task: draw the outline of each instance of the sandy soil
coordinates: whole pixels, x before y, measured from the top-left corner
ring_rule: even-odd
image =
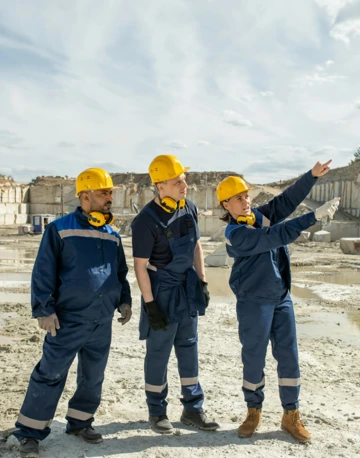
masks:
[[[247,412],[241,389],[242,370],[234,300],[226,283],[229,269],[207,269],[212,296],[209,312],[200,319],[199,331],[200,379],[206,395],[205,407],[207,414],[221,423],[221,429],[214,433],[194,431],[179,422],[181,412],[180,389],[175,358],[172,354],[169,366],[169,400],[168,414],[176,429],[172,436],[159,436],[150,430],[147,423],[147,412],[144,394],[143,369],[144,343],[138,340],[139,292],[134,282],[134,313],[132,321],[123,327],[114,319],[112,348],[106,373],[101,406],[97,412],[95,426],[105,436],[102,444],[90,446],[79,439],[64,435],[66,407],[75,387],[76,364],[71,368],[65,390],[59,404],[52,427],[52,433],[41,445],[40,458],[124,457],[259,457],[354,457],[360,455],[360,257],[342,255],[337,243],[325,244],[309,243],[305,245],[295,245],[292,256],[294,284],[294,300],[298,324],[299,346],[302,375],[301,410],[304,422],[313,435],[312,444],[301,445],[279,429],[282,411],[278,396],[276,366],[269,348],[266,371],[267,382],[262,427],[250,439],[239,439],[235,431]],[[24,397],[31,371],[41,355],[43,333],[30,315],[28,279],[4,276],[16,272],[31,272],[32,264],[40,240],[39,236],[17,236],[14,231],[0,231],[0,384],[0,456],[11,458],[18,456],[18,442],[11,436],[5,442],[6,430],[13,427]],[[134,281],[131,253],[130,238],[123,239],[130,267],[129,280]],[[205,254],[212,252],[217,245],[203,239]],[[11,249],[17,250],[17,262],[12,258]],[[14,292],[23,293],[14,297]]]

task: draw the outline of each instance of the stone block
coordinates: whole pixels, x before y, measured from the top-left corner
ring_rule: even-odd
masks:
[[[341,251],[345,254],[352,254],[359,255],[360,253],[360,238],[355,237],[353,238],[341,238],[340,241],[340,247]]]
[[[13,214],[5,214],[4,217],[5,217],[4,220],[4,224],[7,225],[14,225],[15,223],[15,216],[17,215]]]
[[[313,236],[313,241],[316,242],[330,242],[331,240],[331,233],[327,231],[321,230],[316,232],[315,232]]]
[[[16,214],[15,217],[15,224],[23,225],[27,223],[28,217],[28,215],[26,214]]]
[[[227,255],[226,248],[226,244],[223,244],[214,250],[214,252],[205,257],[205,263],[210,267],[219,267],[231,265],[233,264],[234,260]]]
[[[21,203],[20,205],[19,203],[18,209],[18,213],[23,214],[28,214],[29,212],[29,205],[25,203]]]
[[[306,231],[302,231],[300,235],[295,241],[296,242],[301,243],[305,243],[309,241],[310,239],[310,232]]]
[[[225,230],[227,226],[225,225],[221,227],[212,234],[210,238],[210,241],[223,242],[225,241]]]

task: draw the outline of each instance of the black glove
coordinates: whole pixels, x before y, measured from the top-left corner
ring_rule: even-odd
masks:
[[[159,308],[155,300],[152,301],[147,303],[145,303],[145,308],[148,315],[148,318],[149,324],[152,329],[156,331],[162,329],[162,330],[166,330],[169,323],[169,322],[166,316]]]
[[[202,286],[203,286],[203,290],[205,297],[206,304],[206,308],[208,307],[210,300],[210,294],[207,287],[208,283],[201,280]]]

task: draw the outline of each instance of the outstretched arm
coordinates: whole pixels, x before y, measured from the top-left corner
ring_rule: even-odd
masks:
[[[272,225],[279,223],[291,215],[297,207],[306,197],[316,182],[317,178],[327,174],[330,169],[329,165],[332,161],[330,160],[323,164],[318,161],[311,170],[305,174],[292,185],[285,190],[284,192],[277,196],[266,204],[256,208],[256,209],[269,219]]]

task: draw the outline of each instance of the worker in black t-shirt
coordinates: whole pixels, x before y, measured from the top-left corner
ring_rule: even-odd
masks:
[[[156,157],[149,166],[149,173],[155,188],[156,198],[146,205],[132,223],[133,252],[135,272],[142,295],[140,323],[140,340],[146,340],[145,375],[145,389],[151,429],[159,433],[171,433],[173,428],[166,414],[168,389],[167,380],[167,365],[173,345],[176,354],[182,389],[182,403],[184,407],[181,420],[184,424],[208,431],[219,429],[219,424],[208,420],[203,410],[204,393],[198,380],[198,356],[197,331],[198,315],[204,315],[210,298],[205,279],[205,271],[197,219],[197,210],[194,204],[186,199],[187,187],[185,173],[189,168],[183,167],[175,156],[162,155]]]

